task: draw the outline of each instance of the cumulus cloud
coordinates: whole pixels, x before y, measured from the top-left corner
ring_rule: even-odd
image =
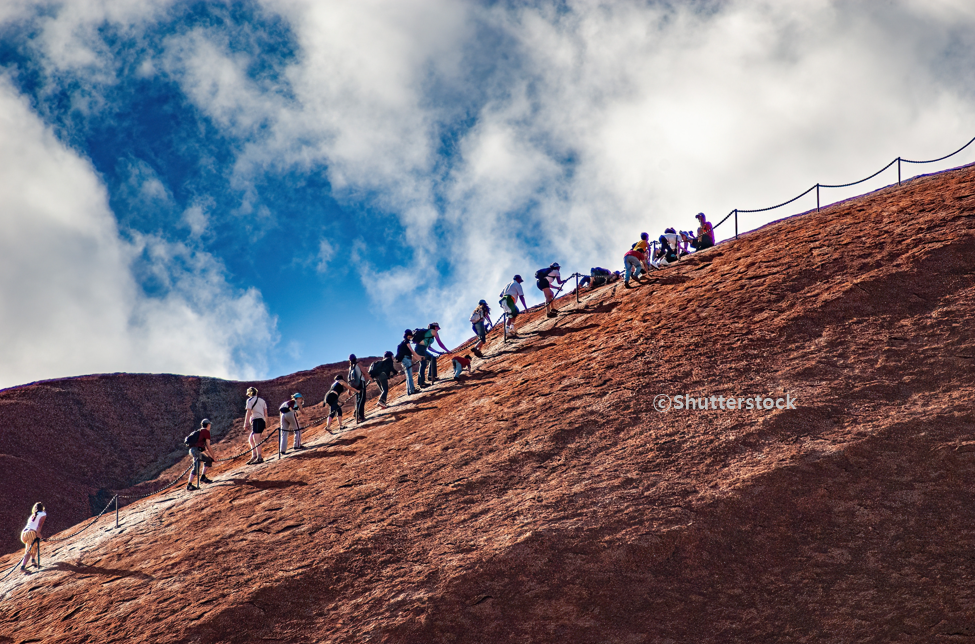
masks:
[[[298,48],[274,79],[256,79],[249,71],[259,54],[236,47],[233,34],[212,26],[176,31],[147,73],[164,73],[177,82],[190,101],[238,144],[234,170],[237,188],[250,196],[261,174],[292,171],[324,172],[338,201],[397,221],[409,252],[409,265],[373,265],[359,243],[348,243],[368,294],[377,304],[395,296],[405,310],[425,310],[466,334],[465,316],[472,303],[497,291],[514,274],[556,259],[572,271],[613,265],[642,229],[657,235],[665,226],[692,227],[694,213],[704,210],[715,222],[733,208],[763,207],[790,198],[818,181],[840,183],[864,177],[898,155],[934,158],[969,138],[975,110],[975,10],[964,0],[899,0],[881,5],[843,0],[664,3],[629,0],[473,3],[451,0],[362,1],[261,0],[264,12],[285,17]],[[166,9],[141,10],[129,0],[103,0],[53,12],[44,29],[51,65],[85,66],[110,58],[92,34],[97,19],[115,21],[134,32]],[[788,209],[740,219],[743,229],[816,205],[812,195]],[[893,172],[846,191],[823,192],[825,203],[894,182]],[[265,212],[255,226],[281,222]],[[318,268],[334,258],[320,247]]]
[[[89,163],[62,145],[5,80],[0,82],[0,202],[0,219],[4,232],[0,239],[0,325],[4,330],[5,346],[0,363],[0,386],[9,386],[33,380],[103,371],[155,371],[252,378],[264,371],[262,348],[274,341],[274,322],[256,291],[238,292],[228,286],[220,263],[205,252],[150,236],[137,235],[133,241],[123,240],[108,205],[106,191]]]

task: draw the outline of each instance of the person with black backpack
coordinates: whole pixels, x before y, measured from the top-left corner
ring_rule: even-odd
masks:
[[[540,269],[535,273],[537,287],[544,293],[546,306],[547,316],[553,317],[557,314],[557,310],[553,306],[555,295],[551,287],[554,284],[560,287],[565,283],[561,278],[560,273],[560,266],[557,262],[552,264],[547,268]]]
[[[184,439],[184,444],[189,450],[189,454],[194,461],[190,471],[187,487],[187,491],[195,491],[205,483],[213,483],[205,474],[207,466],[212,464],[216,459],[210,444],[211,438],[211,421],[203,418],[200,429],[194,431]],[[193,485],[194,474],[197,478],[198,486]]]
[[[336,375],[332,384],[325,397],[324,402],[329,408],[325,429],[331,433],[330,424],[333,418],[338,417],[338,429],[343,429],[342,422],[343,411],[341,406],[344,401],[340,401],[341,394],[345,392],[347,387],[342,375]],[[345,399],[351,398],[351,395]]]
[[[377,401],[377,405],[383,409],[387,408],[387,399],[389,388],[389,380],[395,375],[396,371],[393,362],[393,353],[390,351],[385,351],[383,359],[374,361],[370,366],[368,370],[368,374],[376,383],[380,391],[380,395]]]
[[[397,352],[395,356],[395,361],[400,362],[407,379],[407,396],[412,395],[416,393],[416,388],[414,384],[412,370],[414,363],[421,363],[421,357],[411,348],[411,344],[414,334],[413,330],[407,329],[404,333],[403,340],[397,347]]]
[[[366,401],[368,380],[362,372],[354,353],[349,355],[349,369],[347,379],[349,386],[356,391],[355,414],[356,425],[366,420],[365,412],[365,405]]]

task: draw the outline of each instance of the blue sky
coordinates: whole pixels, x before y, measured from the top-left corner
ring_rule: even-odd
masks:
[[[170,372],[250,379],[280,375],[358,354],[377,354],[394,347],[403,329],[439,320],[450,343],[469,337],[469,311],[480,297],[491,301],[515,271],[527,275],[556,259],[569,271],[614,266],[640,231],[693,227],[693,215],[703,209],[715,222],[733,208],[763,207],[791,197],[816,182],[844,182],[866,176],[896,156],[937,157],[974,136],[975,11],[965,2],[756,2],[456,2],[448,0],[203,2],[104,0],[32,2],[12,0],[0,9],[0,216],[4,221],[0,322],[10,349],[0,361],[0,386],[83,373],[121,371]],[[815,202],[741,221],[746,229],[809,207]],[[890,183],[896,175],[825,197],[833,201]],[[975,160],[974,153],[939,167]]]

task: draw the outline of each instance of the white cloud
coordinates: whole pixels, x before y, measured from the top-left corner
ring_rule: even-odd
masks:
[[[319,243],[319,249],[317,257],[316,271],[321,274],[326,273],[329,263],[335,255],[335,250],[332,244],[325,239],[321,239]]]
[[[698,210],[716,221],[733,208],[764,207],[789,198],[818,181],[840,183],[864,177],[898,155],[934,158],[969,138],[975,110],[975,9],[965,0],[901,0],[880,5],[836,0],[777,2],[762,0],[683,4],[621,0],[483,4],[449,0],[362,1],[263,0],[265,10],[287,18],[299,48],[277,85],[251,80],[246,71],[254,55],[231,46],[230,36],[213,28],[180,31],[154,66],[178,81],[194,104],[241,144],[235,170],[240,189],[250,192],[254,175],[293,169],[326,170],[335,198],[354,205],[363,202],[400,220],[415,259],[409,267],[360,266],[363,283],[375,303],[397,296],[401,310],[424,310],[467,334],[466,315],[471,303],[498,291],[514,272],[531,273],[531,262],[557,259],[571,271],[613,265],[641,229],[656,235],[666,226],[690,227]],[[44,27],[50,64],[107,68],[90,16],[110,16],[133,31],[164,9],[140,10],[133,0],[91,1],[63,7]],[[744,229],[815,205],[811,195],[791,208],[740,218]],[[892,172],[865,185],[823,193],[824,201],[835,201],[894,181]],[[455,270],[443,280],[433,266],[446,260]],[[287,223],[259,216],[253,225]],[[972,153],[940,167],[974,159]]]
[[[236,292],[228,286],[219,263],[206,253],[151,237],[138,237],[133,244],[122,240],[107,202],[107,196],[91,165],[64,147],[30,110],[5,80],[0,84],[0,205],[0,222],[5,233],[0,238],[0,323],[6,344],[0,362],[0,387],[40,379],[104,371],[157,371],[235,377],[255,377],[263,373],[265,352],[274,340],[274,323],[257,291]],[[139,271],[154,290],[150,297],[138,287],[133,271]]]

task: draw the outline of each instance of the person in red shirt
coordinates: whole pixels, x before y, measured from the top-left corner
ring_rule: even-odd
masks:
[[[642,272],[650,272],[647,263],[647,255],[635,247],[624,254],[624,263],[625,267],[624,288],[630,288],[629,283],[631,276],[637,281],[641,283],[640,276]]]
[[[211,422],[209,419],[202,419],[201,426],[196,444],[189,447],[189,453],[193,460],[193,466],[191,467],[187,487],[187,491],[193,491],[200,488],[193,485],[194,473],[198,478],[198,485],[213,482],[205,476],[207,466],[213,463],[217,459],[210,446],[211,434],[210,430]]]
[[[715,236],[712,224],[706,220],[704,213],[702,212],[696,215],[699,225],[695,249],[699,251],[711,247],[715,244]]]
[[[471,366],[471,359],[469,355],[465,356],[452,356],[452,364],[454,368],[454,380],[458,380],[465,368],[467,369],[469,374],[472,373]]]

